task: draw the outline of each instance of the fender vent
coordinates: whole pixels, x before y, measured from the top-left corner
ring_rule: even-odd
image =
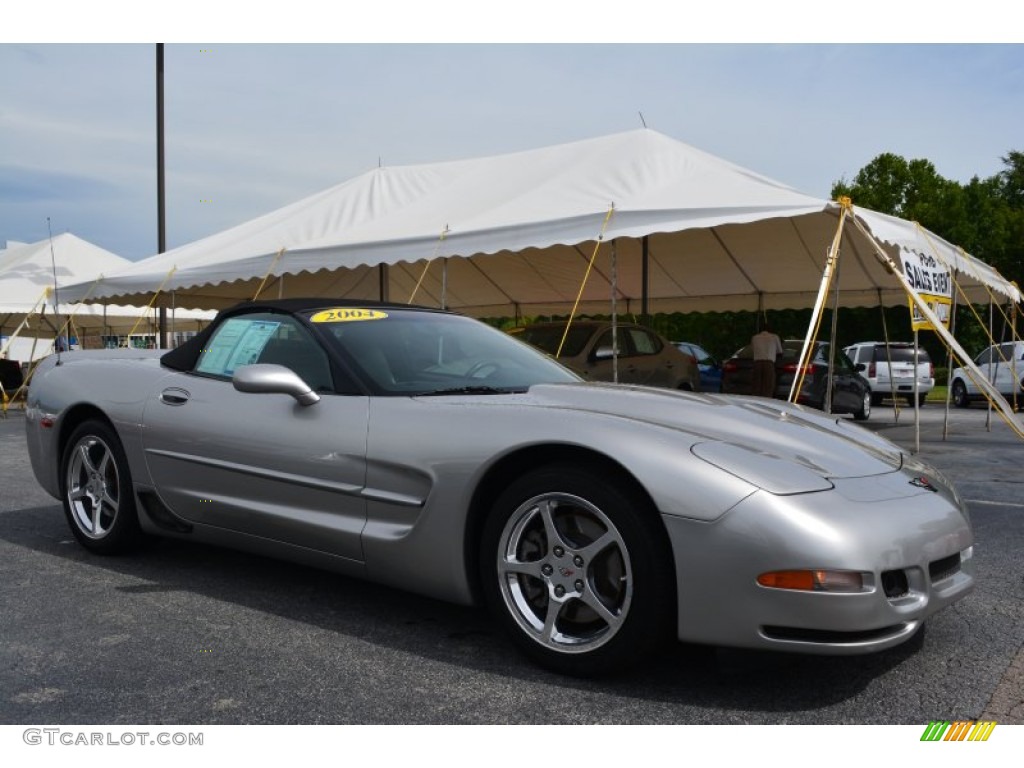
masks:
[[[144,511],[153,523],[159,527],[172,532],[181,533],[191,533],[194,527],[185,520],[179,517],[163,504],[154,492],[146,491],[137,494]]]

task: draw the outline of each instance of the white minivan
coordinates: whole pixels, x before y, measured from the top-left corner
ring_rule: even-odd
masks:
[[[914,402],[915,384],[915,368],[917,377],[917,392],[919,404],[923,405],[927,394],[934,388],[934,367],[926,350],[920,348],[915,366],[914,344],[907,342],[860,342],[844,348],[846,354],[871,385],[873,405],[879,405],[885,399],[905,399],[911,406]]]
[[[990,346],[975,358],[974,363],[980,370],[982,375],[1007,399],[1020,398],[1024,392],[1024,342],[1017,341]],[[968,407],[971,401],[983,397],[980,389],[963,368],[958,367],[953,370],[950,379],[952,399],[956,406],[964,408]]]

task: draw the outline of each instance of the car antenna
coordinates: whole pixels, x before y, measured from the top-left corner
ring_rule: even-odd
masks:
[[[58,321],[58,332],[55,343],[57,358],[56,365],[61,365],[61,347],[59,325],[59,299],[55,258],[50,217],[47,217],[47,224],[51,257],[51,262],[53,278],[54,302],[55,313]]]

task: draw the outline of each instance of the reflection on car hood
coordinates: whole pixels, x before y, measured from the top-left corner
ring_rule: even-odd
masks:
[[[902,465],[902,454],[898,447],[881,437],[848,422],[781,401],[750,397],[699,394],[642,387],[588,383],[533,386],[525,397],[533,405],[585,411],[670,428],[686,436],[691,448],[705,442],[724,442],[761,456],[796,463],[823,477],[836,478],[865,477],[894,471]]]

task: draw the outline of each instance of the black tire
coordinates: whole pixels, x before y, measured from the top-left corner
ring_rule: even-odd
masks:
[[[957,379],[953,381],[952,390],[952,397],[955,406],[959,408],[967,408],[970,404],[970,400],[967,394],[966,388],[962,380]]]
[[[61,458],[60,471],[61,495],[67,520],[74,536],[86,549],[99,554],[119,554],[137,548],[143,537],[139,524],[128,463],[121,443],[114,429],[104,421],[90,420],[79,425],[68,440]]]
[[[646,659],[672,635],[676,615],[674,571],[667,537],[648,501],[627,484],[579,465],[565,464],[536,469],[511,483],[492,508],[482,533],[481,580],[487,608],[527,656],[546,668],[562,674],[587,677],[619,671]]]
[[[874,401],[873,395],[870,390],[866,390],[863,394],[861,408],[853,413],[853,418],[858,421],[865,421],[869,419]]]
[[[926,401],[927,395],[925,394],[917,394],[917,401],[918,407],[924,407]],[[915,400],[915,395],[910,395],[906,398],[909,406],[913,408]]]
[[[871,402],[872,406],[878,406],[882,405],[883,401],[883,396],[878,393],[872,393]]]

